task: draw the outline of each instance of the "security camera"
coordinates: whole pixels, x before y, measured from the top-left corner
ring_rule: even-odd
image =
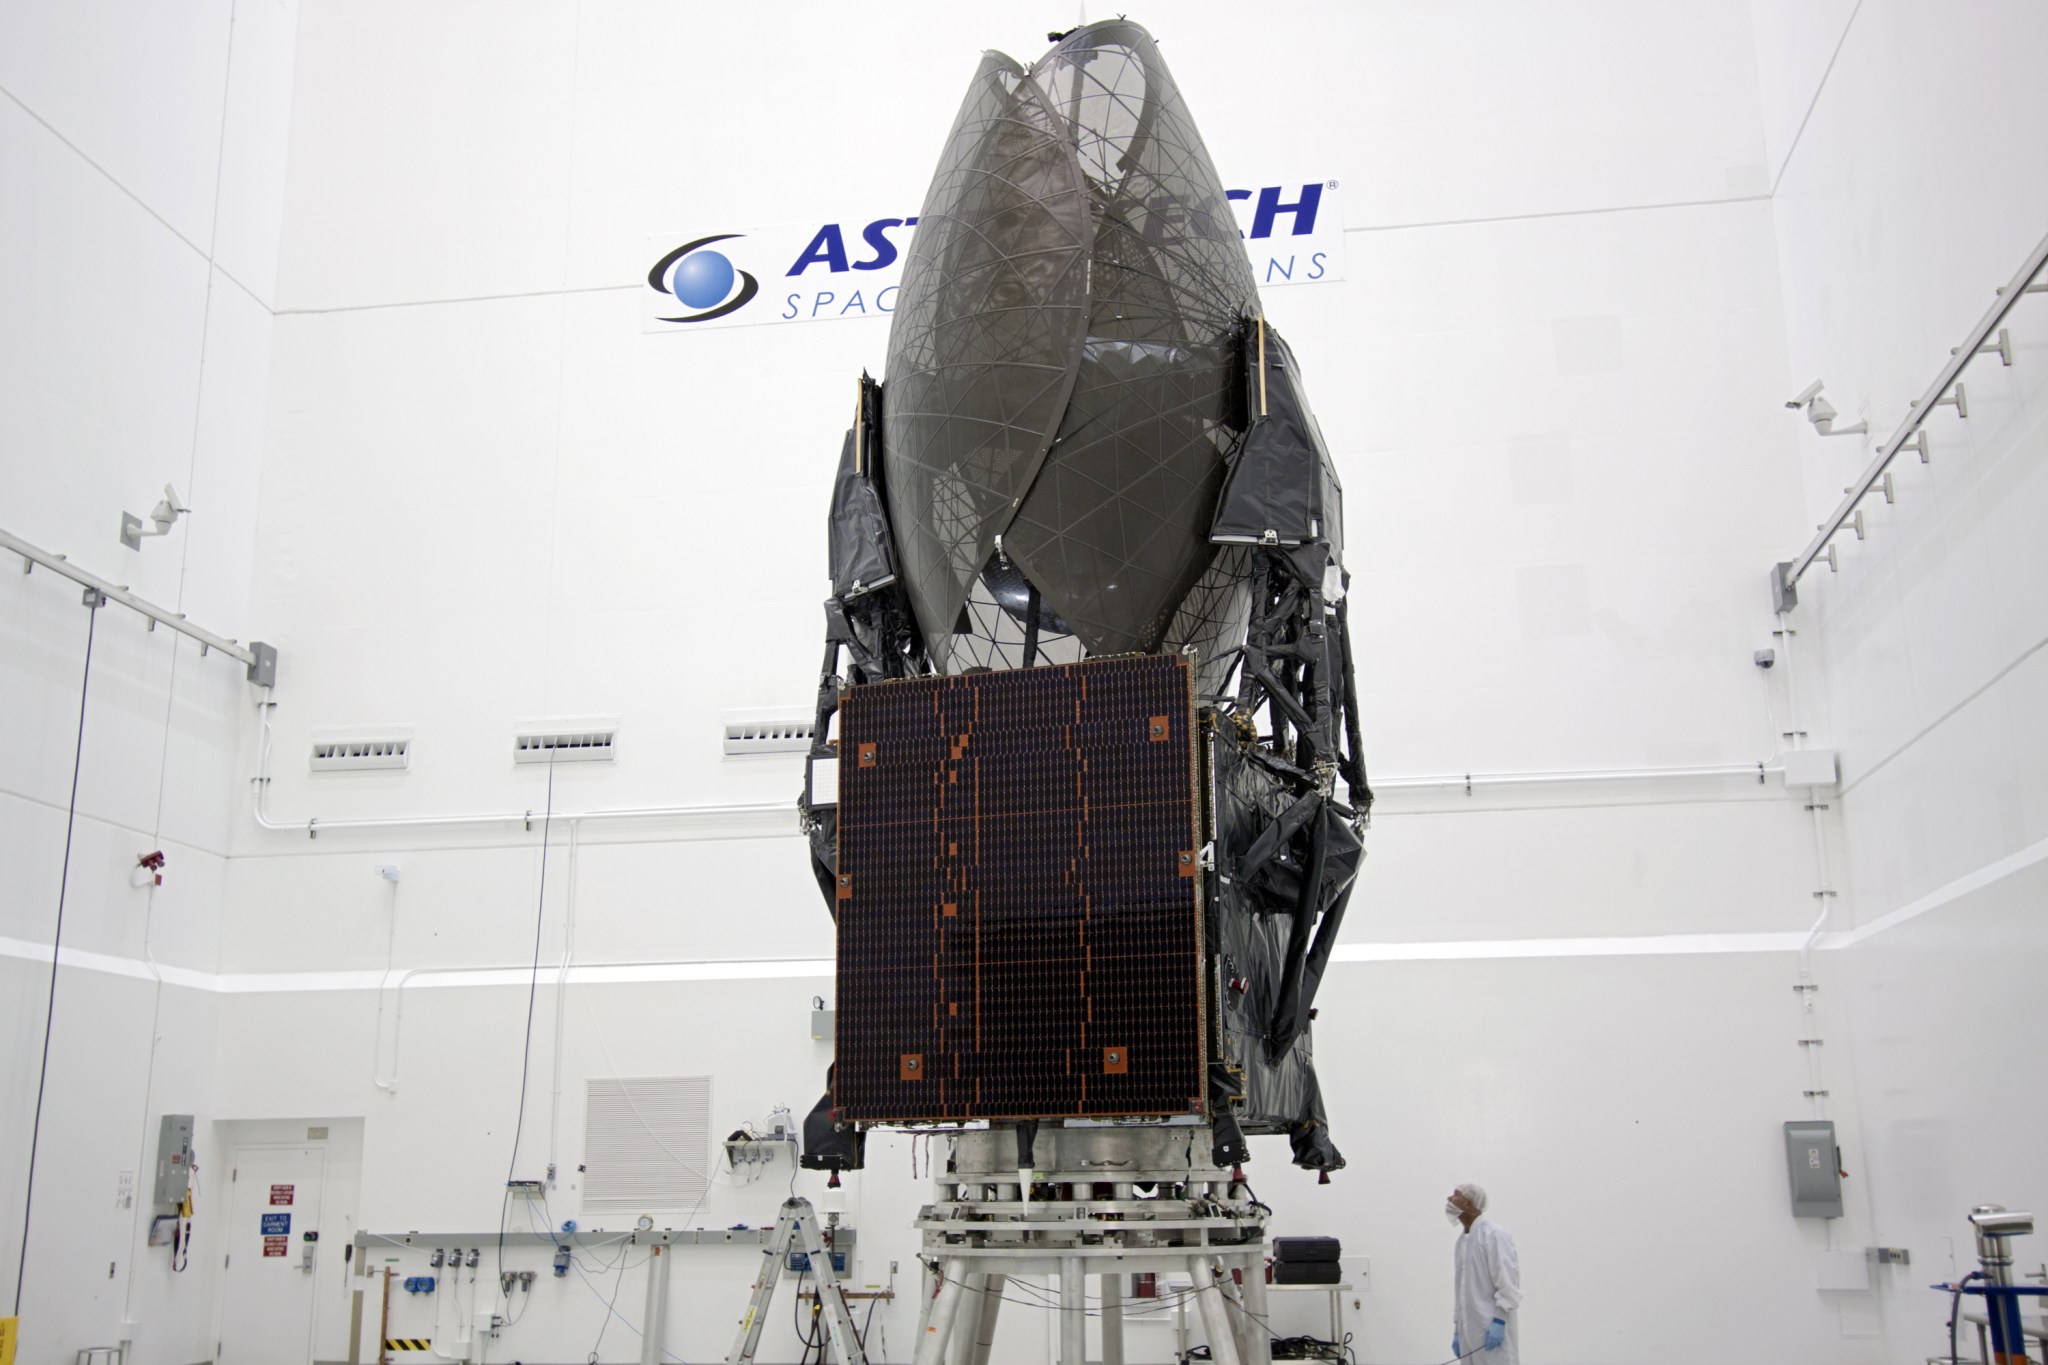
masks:
[[[1804,406],[1818,395],[1823,387],[1824,380],[1816,379],[1796,396],[1786,401],[1785,406],[1789,409],[1798,409]]]
[[[157,502],[149,515],[149,528],[145,529],[143,520],[131,513],[122,513],[119,540],[127,548],[140,551],[142,539],[167,535],[180,517],[191,510],[182,503],[173,485],[165,484],[164,490],[165,497]]]
[[[158,535],[167,532],[179,516],[189,512],[189,508],[183,505],[173,485],[167,483],[164,487],[165,497],[156,504],[150,515],[152,521],[159,528]]]
[[[1776,660],[1775,649],[1766,648],[1755,651],[1753,655],[1753,663],[1761,669],[1769,670],[1773,666]]]

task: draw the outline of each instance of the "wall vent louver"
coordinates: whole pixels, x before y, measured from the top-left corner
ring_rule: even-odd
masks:
[[[359,733],[315,733],[311,743],[309,765],[313,772],[341,772],[409,769],[411,736],[408,732]]]
[[[521,727],[515,734],[514,759],[517,764],[536,764],[615,761],[618,729],[617,723],[569,723]]]
[[[581,1203],[584,1211],[625,1213],[660,1210],[692,1210],[702,1203],[708,1188],[710,1079],[706,1077],[660,1077],[652,1078],[586,1078],[586,1125],[584,1186]]]
[[[726,756],[745,756],[782,753],[807,753],[811,748],[815,721],[810,714],[794,710],[781,711],[739,712],[728,713],[724,719],[723,751]]]

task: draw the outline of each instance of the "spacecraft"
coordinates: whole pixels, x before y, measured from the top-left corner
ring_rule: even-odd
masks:
[[[1325,1172],[1341,1167],[1313,1062],[1310,1020],[1360,862],[1370,805],[1352,663],[1340,485],[1289,345],[1267,323],[1225,189],[1152,37],[1120,19],[1072,30],[1030,67],[986,53],[944,145],[909,251],[881,382],[862,374],[829,505],[830,588],[815,730],[801,805],[813,869],[837,925],[836,1049],[827,1092],[805,1122],[805,1166],[858,1169],[866,1130],[876,1125],[1016,1126],[1025,1165],[1040,1123],[1201,1123],[1225,1167],[1249,1158],[1248,1135],[1286,1133],[1296,1165]]]

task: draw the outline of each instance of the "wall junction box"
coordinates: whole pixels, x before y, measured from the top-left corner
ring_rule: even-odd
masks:
[[[1819,788],[1835,786],[1839,780],[1837,754],[1834,749],[1808,749],[1788,750],[1780,755],[1778,761],[1782,768],[1784,784],[1788,788]]]

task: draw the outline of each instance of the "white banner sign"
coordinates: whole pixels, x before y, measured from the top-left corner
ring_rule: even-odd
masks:
[[[698,328],[888,316],[895,308],[906,251],[916,226],[915,217],[884,217],[678,234],[648,239],[642,327],[648,332],[680,332]],[[1344,223],[1338,181],[1309,179],[1228,191],[1259,287],[1329,282],[1344,279]]]

